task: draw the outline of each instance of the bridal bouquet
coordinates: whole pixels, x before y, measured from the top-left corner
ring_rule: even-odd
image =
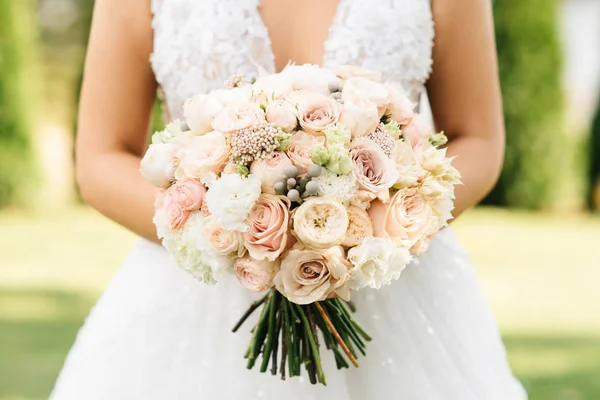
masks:
[[[366,343],[371,339],[352,316],[351,292],[379,288],[398,278],[412,256],[426,251],[430,238],[448,223],[453,208],[454,186],[461,178],[443,149],[447,137],[433,130],[395,83],[382,83],[378,73],[346,65],[335,72],[312,65],[290,65],[278,74],[264,74],[251,82],[237,75],[231,77],[222,89],[193,97],[184,104],[184,121],[174,121],[163,131],[155,133],[140,166],[143,176],[160,190],[156,198],[154,221],[163,244],[179,266],[203,282],[214,284],[231,272],[247,290],[267,293],[251,305],[233,331],[237,330],[253,311],[262,308],[245,355],[249,369],[261,358],[259,369],[283,376],[299,376],[303,364],[312,383],[327,383],[321,362],[322,342],[332,354],[339,369],[357,365],[358,353],[365,355]]]

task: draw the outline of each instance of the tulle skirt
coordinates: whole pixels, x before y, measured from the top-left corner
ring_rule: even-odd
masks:
[[[51,400],[130,400],[269,399],[304,400],[312,399],[361,400],[381,399],[434,400],[524,400],[527,396],[507,364],[504,346],[469,259],[451,231],[448,227],[434,238],[428,251],[406,268],[400,279],[380,290],[364,290],[352,295],[358,309],[356,318],[374,339],[367,345],[367,356],[359,358],[360,367],[338,371],[329,352],[322,354],[328,386],[312,385],[301,377],[282,381],[277,377],[246,369],[243,356],[250,338],[251,319],[234,335],[230,329],[256,296],[242,288],[233,275],[213,286],[202,284],[175,266],[163,248],[145,240],[138,242],[96,305],[80,331],[67,359],[51,396]]]

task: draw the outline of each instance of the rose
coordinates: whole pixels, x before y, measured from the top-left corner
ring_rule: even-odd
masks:
[[[274,279],[275,287],[289,300],[297,304],[308,304],[326,299],[330,294],[334,293],[344,299],[349,301],[349,292],[345,285],[350,275],[351,264],[346,259],[343,249],[338,246],[325,249],[310,249],[298,243],[282,258],[280,269]]]
[[[339,245],[344,239],[348,226],[348,214],[345,207],[340,203],[336,201],[318,197],[314,197],[308,199],[295,210],[293,218],[293,232],[298,239],[307,246],[312,248],[321,249]]]
[[[202,136],[196,136],[191,139],[182,157],[179,168],[176,172],[176,176],[179,180],[185,177],[201,179],[203,174],[210,172],[218,173],[222,171],[227,163],[230,155],[231,149],[227,139],[221,132],[214,131]]]
[[[275,194],[274,186],[277,181],[285,180],[284,168],[293,164],[288,157],[283,153],[279,152],[274,152],[264,158],[253,161],[250,167],[250,173],[260,179],[262,192],[269,194]]]
[[[357,98],[352,101],[345,101],[343,105],[339,120],[340,123],[350,129],[353,137],[361,137],[372,133],[376,128],[379,122],[379,112],[376,104],[369,100],[364,98]]]
[[[415,114],[407,125],[402,128],[402,132],[404,139],[408,142],[414,147],[418,146],[420,144],[424,144],[428,142],[433,132],[430,124],[426,121],[424,117],[419,114]]]
[[[165,213],[169,229],[178,230],[182,229],[190,216],[191,212],[182,208],[174,199],[174,191],[171,187],[161,194],[160,193],[154,206],[161,207],[156,211],[161,211]]]
[[[275,100],[268,105],[266,109],[266,121],[280,128],[287,133],[292,132],[296,127],[298,123],[296,109],[289,102],[282,100]]]
[[[392,119],[402,126],[407,125],[415,114],[414,111],[414,105],[404,93],[398,88],[393,85],[389,84],[386,87],[390,101],[387,107],[387,112]]]
[[[243,243],[242,233],[223,229],[213,218],[209,216],[205,220],[205,230],[204,234],[213,250],[217,253],[223,255],[227,255],[234,254],[238,256],[242,256],[246,250]]]
[[[307,94],[300,97],[298,105],[298,116],[300,124],[305,131],[312,134],[321,134],[319,133],[338,122],[340,111],[340,104],[332,98],[328,96],[316,94]]]
[[[311,150],[320,144],[324,141],[322,137],[317,137],[308,134],[302,131],[299,131],[290,137],[290,146],[286,153],[292,163],[298,170],[300,176],[304,176],[308,171],[308,167],[313,164],[311,153]]]
[[[248,250],[251,257],[260,260],[266,259],[270,261],[276,260],[285,249],[288,242],[288,232],[290,216],[290,202],[286,197],[267,194],[262,194],[249,214],[248,219],[249,230],[244,233],[244,238],[245,246]]]
[[[358,99],[365,99],[374,103],[378,109],[378,118],[380,118],[384,113],[389,102],[388,92],[384,85],[362,77],[355,77],[347,80],[344,84],[341,97],[346,102],[354,102]]]
[[[201,94],[186,100],[183,107],[183,114],[188,126],[193,133],[197,135],[202,135],[211,131],[211,123],[213,122],[215,115],[219,113],[223,108],[223,104],[214,96],[211,95]]]
[[[431,206],[416,188],[407,188],[399,191],[393,196],[387,206],[382,203],[378,200],[373,201],[368,212],[374,224],[374,237],[390,238],[399,246],[406,248],[412,248],[419,247],[420,241],[426,239],[436,231],[438,226],[438,218],[435,214]]]
[[[349,221],[349,225],[344,239],[341,245],[347,247],[359,246],[366,237],[373,235],[373,224],[368,214],[364,209],[354,206],[349,206],[347,209]]]
[[[229,133],[250,127],[265,120],[264,112],[257,103],[245,102],[235,102],[230,104],[217,114],[211,125],[214,129],[225,133]]]
[[[347,80],[356,77],[360,77],[368,79],[375,82],[381,82],[381,73],[359,67],[346,65],[340,67],[337,71],[337,76],[343,80]]]
[[[350,151],[350,155],[353,165],[353,171],[361,189],[367,190],[373,193],[379,193],[388,189],[395,183],[398,178],[398,172],[394,163],[382,150],[376,143],[367,138],[357,138],[351,144]]]
[[[370,191],[362,190],[357,190],[356,194],[352,198],[350,201],[350,205],[355,206],[364,210],[367,210],[370,206],[371,202],[378,196]]]
[[[186,178],[179,180],[167,190],[173,193],[172,194],[173,199],[183,210],[192,211],[200,209],[203,203],[206,192],[206,187],[199,181],[195,179]]]
[[[247,256],[236,259],[233,269],[235,274],[235,275],[241,284],[250,291],[257,292],[265,291],[273,286],[273,279],[278,270],[278,266],[279,262],[273,262],[265,260],[257,260]]]
[[[174,175],[178,165],[177,154],[179,151],[180,147],[173,143],[158,143],[151,144],[141,161],[140,171],[142,176],[153,185],[160,188],[165,188],[175,179]]]
[[[294,89],[299,90],[305,90],[325,95],[330,95],[329,85],[338,79],[332,71],[322,68],[317,65],[303,64],[305,65],[287,65],[280,74],[289,78],[293,83]]]

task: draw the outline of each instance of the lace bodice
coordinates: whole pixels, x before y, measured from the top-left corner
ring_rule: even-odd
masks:
[[[234,73],[242,73],[249,77],[255,76],[259,66],[270,72],[275,72],[275,63],[268,31],[259,14],[260,0],[152,0],[154,38],[154,50],[151,60],[154,71],[173,119],[181,117],[183,101],[196,94],[208,92],[222,86],[225,79]],[[324,47],[323,66],[332,69],[345,64],[360,66],[382,72],[384,79],[400,82],[413,100],[418,100],[431,69],[431,54],[434,31],[429,0],[339,0],[336,13]]]

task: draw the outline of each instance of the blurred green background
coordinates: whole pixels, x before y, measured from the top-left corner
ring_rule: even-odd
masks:
[[[534,400],[569,400],[600,399],[600,250],[600,217],[593,212],[600,206],[600,107],[597,100],[600,89],[600,0],[495,0],[494,9],[507,132],[506,164],[500,182],[481,207],[468,212],[452,225],[473,259],[505,339],[510,363]],[[130,233],[80,203],[73,179],[73,147],[77,101],[93,0],[0,0],[0,399],[46,399],[80,325],[136,239]]]

